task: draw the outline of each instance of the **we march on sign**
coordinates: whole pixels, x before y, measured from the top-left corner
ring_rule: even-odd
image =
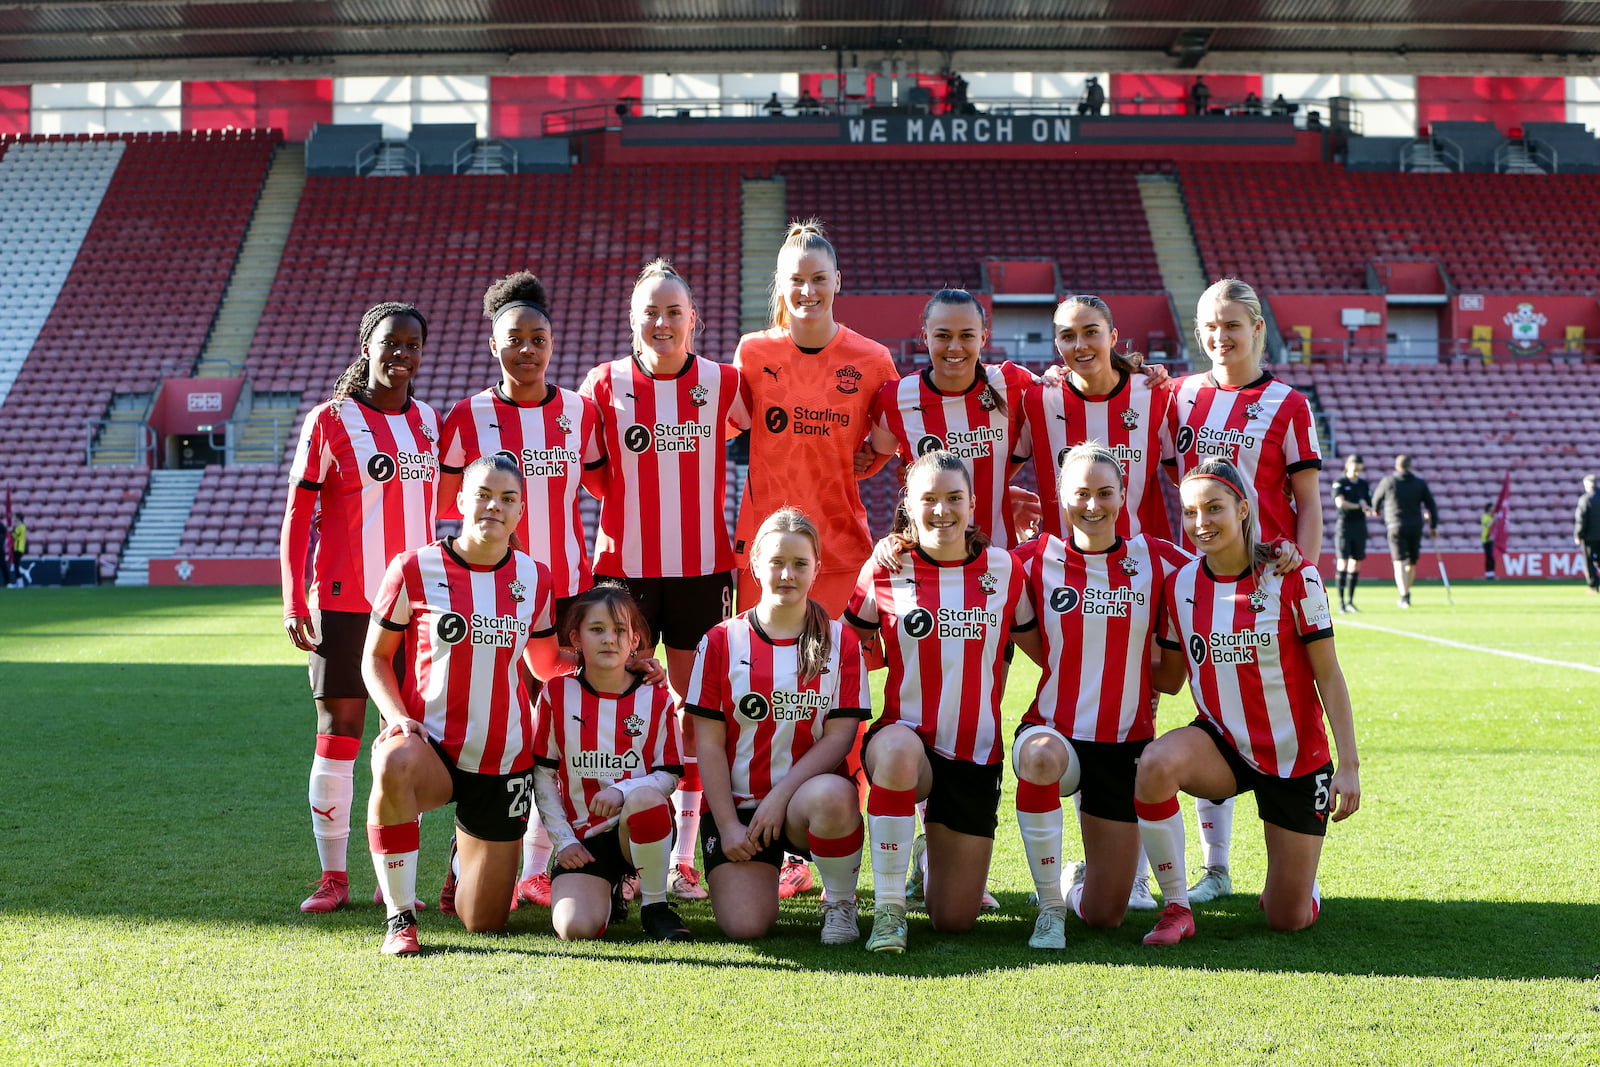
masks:
[[[975,115],[967,116],[945,115],[848,119],[845,127],[849,143],[866,144],[1064,144],[1072,141],[1072,120],[1067,117],[1044,117]]]

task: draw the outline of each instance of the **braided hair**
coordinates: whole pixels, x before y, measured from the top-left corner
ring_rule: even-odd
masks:
[[[410,317],[419,324],[423,342],[427,341],[428,321],[415,306],[396,302],[384,302],[369,308],[362,316],[359,335],[360,355],[336,380],[329,402],[337,403],[352,395],[364,395],[367,391],[367,384],[370,373],[370,359],[365,349],[372,334],[385,319],[394,316]],[[415,393],[414,380],[408,384],[408,396]]]

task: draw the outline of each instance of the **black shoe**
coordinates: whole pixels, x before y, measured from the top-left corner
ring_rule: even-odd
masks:
[[[642,905],[640,915],[641,928],[646,935],[656,940],[674,942],[689,941],[693,940],[693,936],[680,917],[667,902]]]
[[[628,903],[623,894],[623,889],[621,883],[613,884],[609,922],[613,925],[626,921],[628,914]]]

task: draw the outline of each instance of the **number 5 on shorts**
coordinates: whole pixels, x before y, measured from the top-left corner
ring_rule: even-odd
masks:
[[[1320,814],[1324,814],[1328,811],[1331,799],[1330,792],[1331,775],[1327,773],[1318,773],[1314,780],[1315,789],[1314,798],[1314,811]]]

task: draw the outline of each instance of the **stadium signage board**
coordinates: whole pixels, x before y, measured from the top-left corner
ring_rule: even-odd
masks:
[[[911,116],[888,116],[840,119],[846,142],[853,144],[1064,144],[1072,142],[1073,120],[1062,116],[993,115],[975,114],[969,115]]]

